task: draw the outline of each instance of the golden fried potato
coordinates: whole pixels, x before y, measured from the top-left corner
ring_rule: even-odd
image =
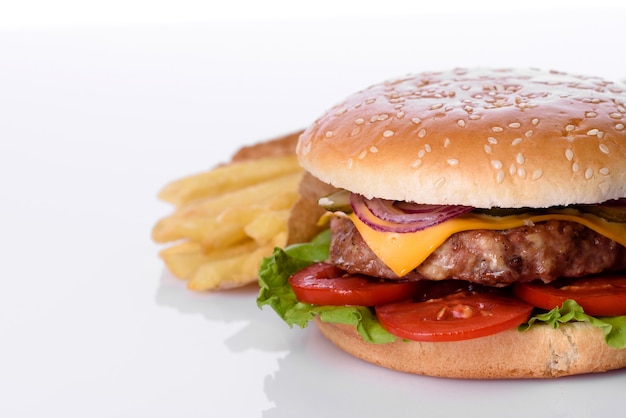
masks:
[[[251,186],[214,197],[210,197],[197,200],[176,209],[174,213],[158,221],[152,231],[152,239],[158,243],[165,243],[185,238],[200,240],[214,232],[220,216],[223,212],[232,208],[238,208],[247,209],[256,205],[263,205],[266,201],[271,205],[275,205],[277,200],[287,204],[290,197],[294,197],[303,172],[289,174]]]
[[[280,210],[278,211],[266,211],[261,213],[257,216],[249,223],[244,228],[246,235],[254,240],[261,245],[267,244],[269,242],[281,232],[286,232],[287,228],[287,223],[290,214],[290,210]]]
[[[157,221],[152,230],[152,239],[158,243],[170,243],[169,247],[162,249],[159,253],[169,271],[176,277],[186,280],[189,289],[201,291],[225,289],[242,286],[256,281],[257,272],[263,258],[270,255],[276,246],[284,247],[288,239],[288,220],[292,209],[300,197],[298,186],[305,171],[297,163],[294,151],[299,132],[271,141],[243,148],[234,155],[232,163],[177,180],[165,186],[159,193],[159,198],[174,205],[173,213]]]
[[[298,173],[302,170],[294,154],[239,162],[218,167],[210,171],[200,173],[180,179],[169,184],[162,189],[158,196],[161,200],[171,203],[179,207],[198,199],[216,196],[246,188],[281,176],[293,173]]]
[[[257,247],[254,251],[223,258],[216,259],[203,263],[196,271],[187,284],[189,289],[197,291],[202,291],[220,289],[225,289],[243,286],[250,283],[255,280],[263,257],[270,255],[273,249],[273,245],[265,245],[267,246]]]

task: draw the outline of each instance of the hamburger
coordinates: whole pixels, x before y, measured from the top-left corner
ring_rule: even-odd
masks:
[[[448,71],[411,74],[375,85],[354,94],[324,113],[298,138],[297,155],[307,174],[301,186],[301,201],[293,210],[289,233],[295,243],[265,259],[259,273],[259,306],[269,305],[290,325],[305,326],[313,320],[323,335],[340,348],[367,362],[407,373],[456,378],[544,378],[605,371],[626,367],[626,89],[600,78],[531,69],[456,69]]]

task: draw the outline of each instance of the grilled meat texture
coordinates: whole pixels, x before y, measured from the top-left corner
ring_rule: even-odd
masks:
[[[412,280],[428,279],[433,280],[458,279],[491,286],[505,286],[518,281],[525,282],[537,279],[547,283],[561,277],[577,277],[605,271],[614,271],[626,269],[626,248],[578,223],[554,220],[502,231],[480,230],[460,232],[453,235],[418,267],[402,278]],[[349,219],[342,217],[334,217],[331,222],[332,239],[330,253],[330,261],[350,273],[360,273],[381,278],[398,279],[397,275],[371,251]]]

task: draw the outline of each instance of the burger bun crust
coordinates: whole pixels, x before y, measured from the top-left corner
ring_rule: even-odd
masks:
[[[328,111],[303,133],[298,144],[297,153],[304,168],[322,181],[366,196],[431,204],[458,204],[484,208],[549,207],[559,205],[598,203],[626,196],[626,89],[622,86],[597,78],[533,69],[457,69],[452,71],[412,74],[374,85],[351,96]]]
[[[579,322],[563,324],[556,329],[546,325],[537,325],[524,332],[512,329],[489,336],[456,342],[426,342],[406,341],[399,339],[392,343],[382,344],[373,344],[364,341],[353,326],[323,322],[317,318],[315,323],[323,335],[338,347],[355,357],[386,368],[407,373],[449,378],[486,379],[552,378],[573,375],[603,372],[626,367],[626,349],[613,349],[605,344],[601,330],[586,323]]]

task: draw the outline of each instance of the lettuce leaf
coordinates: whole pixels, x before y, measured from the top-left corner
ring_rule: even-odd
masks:
[[[316,262],[325,261],[328,257],[330,238],[330,231],[323,232],[310,243],[295,244],[284,249],[276,248],[272,256],[264,259],[259,271],[259,279],[260,291],[257,300],[257,305],[261,308],[267,304],[291,327],[296,325],[302,328],[306,327],[310,321],[319,316],[322,321],[345,324],[355,326],[357,330],[364,340],[373,343],[388,343],[397,339],[381,326],[372,310],[368,307],[350,306],[321,306],[298,302],[288,281],[289,277],[294,273]]]
[[[517,329],[523,332],[531,327],[535,324],[543,323],[556,329],[561,324],[569,322],[587,322],[593,326],[601,329],[604,335],[604,339],[607,345],[615,349],[626,348],[626,316],[606,317],[594,317],[586,314],[581,306],[571,299],[564,302],[560,308],[556,307],[550,311],[536,315],[530,318],[528,322],[519,326]]]
[[[257,300],[259,308],[269,305],[290,327],[296,325],[302,328],[306,327],[310,321],[319,316],[321,321],[346,324],[354,326],[365,341],[373,343],[386,343],[394,341],[396,337],[384,329],[380,324],[371,308],[354,306],[320,306],[299,302],[288,282],[290,275],[314,263],[327,260],[329,252],[330,238],[330,231],[326,230],[309,243],[295,244],[284,249],[276,248],[271,256],[264,259],[259,271],[259,280],[260,290]],[[626,316],[608,317],[594,317],[584,313],[582,307],[572,300],[568,300],[563,305],[548,312],[535,315],[526,323],[519,326],[518,330],[522,332],[534,326],[547,325],[556,329],[561,324],[569,322],[586,322],[602,330],[607,345],[615,349],[626,348]]]

